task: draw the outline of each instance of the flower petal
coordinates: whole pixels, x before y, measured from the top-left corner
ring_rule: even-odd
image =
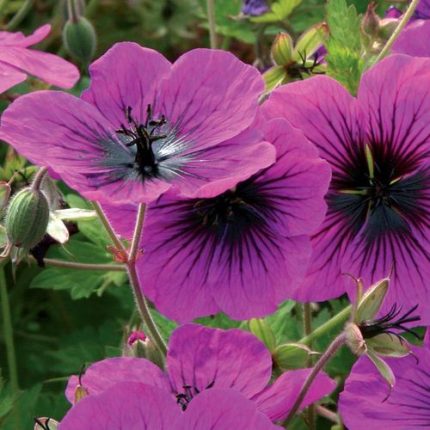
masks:
[[[381,376],[367,357],[361,358],[354,366],[346,382],[344,390],[340,395],[339,410],[343,421],[350,430],[360,430],[364,428],[382,428],[386,426],[393,430],[414,430],[428,427],[430,416],[429,396],[430,388],[430,352],[422,348],[414,348],[414,354],[404,358],[393,358],[385,360],[394,372],[396,379],[396,383],[391,391]]]
[[[26,74],[6,64],[5,64],[0,61],[0,94],[8,90],[14,86],[22,82],[27,78]]]
[[[40,42],[45,39],[51,30],[51,24],[45,24],[34,31],[30,36],[26,36],[20,32],[10,32],[4,31],[0,32],[0,46],[12,46],[21,47],[25,48],[36,44]]]
[[[294,403],[307,377],[312,369],[301,369],[286,372],[276,379],[274,383],[252,399],[257,403],[259,409],[273,421],[280,421],[286,418]],[[306,395],[299,409],[301,410],[306,407],[332,392],[336,386],[336,382],[330,378],[323,372],[317,376]]]
[[[208,388],[232,388],[241,392],[243,396],[250,398],[265,388],[271,376],[272,362],[270,353],[261,341],[251,334],[244,331],[235,329],[225,330],[209,328],[192,324],[188,324],[175,330],[170,338],[167,359],[167,366],[173,388],[177,393],[184,392],[184,387],[189,386],[201,392]]]
[[[430,21],[426,20],[417,20],[404,29],[394,43],[392,50],[393,53],[405,54],[417,57],[430,57],[430,48],[427,42],[430,37]]]
[[[156,99],[159,111],[175,126],[180,136],[193,144],[189,152],[199,151],[234,137],[251,125],[257,112],[258,98],[264,89],[263,79],[257,69],[242,62],[229,52],[219,50],[201,49],[194,49],[181,56],[173,65],[170,76],[160,84],[160,89]]]
[[[112,386],[120,382],[128,382],[126,383],[138,382],[163,389],[170,393],[170,387],[167,378],[159,367],[147,360],[142,358],[122,357],[115,357],[94,363],[87,368],[80,379],[80,383],[89,396],[97,395],[111,389]],[[69,379],[66,391],[66,396],[70,403],[74,404],[75,390],[79,384],[79,380],[78,376],[74,375]]]
[[[27,49],[23,47],[7,46],[3,46],[1,53],[1,61],[15,67],[20,70],[36,77],[50,84],[63,88],[72,88],[79,78],[79,70],[72,64],[58,56],[49,53]]]
[[[82,95],[83,99],[93,104],[111,123],[118,130],[122,124],[126,124],[126,114],[128,106],[132,108],[132,115],[137,121],[145,122],[148,104],[154,103],[154,93],[157,82],[169,73],[171,66],[170,62],[157,52],[151,49],[142,47],[136,43],[128,42],[122,42],[116,44],[90,66],[91,85]]]
[[[241,430],[270,430],[281,429],[281,427],[276,426],[263,414],[258,411],[253,403],[245,398],[239,393],[233,390],[213,388],[200,394],[192,400],[183,416],[181,423],[177,428],[179,430],[224,430],[228,429]]]
[[[118,429],[141,430],[172,430],[181,418],[181,413],[173,398],[165,391],[153,386],[131,382],[122,382],[114,385],[108,390],[96,395],[86,397],[70,410],[59,425],[59,430],[109,430]]]

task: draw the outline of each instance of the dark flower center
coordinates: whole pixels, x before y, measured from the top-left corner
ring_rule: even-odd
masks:
[[[398,331],[408,332],[419,339],[419,336],[412,330],[404,325],[410,323],[420,321],[421,317],[413,314],[419,306],[416,305],[402,315],[400,317],[401,308],[394,304],[386,315],[376,320],[364,321],[360,323],[359,328],[364,339],[369,339],[381,334],[385,333],[399,336]]]
[[[241,182],[234,190],[229,190],[218,196],[213,198],[198,200],[194,203],[194,215],[197,222],[203,227],[211,231],[218,237],[225,237],[226,233],[229,239],[233,240],[254,226],[264,224],[264,218],[261,209],[263,205],[262,199],[258,193],[253,193],[253,188],[250,181]]]
[[[309,59],[306,54],[306,52],[298,52],[301,60],[300,62],[293,62],[285,66],[286,73],[293,79],[299,79],[303,80],[305,77],[313,75],[323,74],[326,72],[320,71],[315,71],[316,68],[321,65],[323,61],[323,57],[321,57],[317,51],[310,59],[312,62],[310,63]]]
[[[180,408],[184,411],[187,409],[188,405],[195,396],[200,393],[200,391],[197,387],[193,387],[189,385],[184,385],[183,388],[183,392],[176,395],[177,403],[182,407]],[[207,385],[204,389],[209,389],[213,387],[215,383],[215,381],[213,381]]]
[[[426,206],[421,203],[427,198],[425,194],[430,185],[430,175],[427,169],[418,169],[418,159],[412,156],[406,157],[395,151],[390,146],[372,143],[368,145],[358,145],[349,149],[347,162],[340,171],[334,173],[331,191],[328,196],[329,205],[331,210],[343,213],[348,221],[351,233],[356,234],[364,227],[364,233],[366,240],[370,243],[386,233],[392,232],[401,233],[409,233],[412,226],[418,226],[422,223],[426,223]]]
[[[132,108],[128,106],[126,112],[127,126],[122,124],[120,129],[116,131],[127,138],[126,146],[131,147],[136,146],[135,166],[143,178],[148,177],[154,177],[158,175],[159,171],[159,162],[156,157],[153,148],[153,143],[161,139],[165,139],[168,135],[163,132],[163,128],[166,124],[166,120],[163,114],[159,119],[154,119],[151,105],[147,105],[147,115],[145,123],[139,123],[132,115]]]

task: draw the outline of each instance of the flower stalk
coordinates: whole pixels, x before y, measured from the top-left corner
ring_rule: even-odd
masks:
[[[209,30],[210,41],[210,45],[211,49],[216,49],[217,47],[216,23],[215,16],[215,0],[207,0],[207,11]]]
[[[107,264],[89,263],[73,262],[54,259],[48,258],[44,258],[44,263],[49,266],[57,267],[74,269],[83,270],[92,270],[109,271],[113,271],[117,272],[126,271],[126,266],[119,264]]]
[[[336,353],[345,343],[346,339],[345,335],[343,332],[337,336],[326,350],[319,359],[306,379],[297,397],[295,402],[288,415],[284,423],[287,426],[291,421],[299,409],[307,393],[315,379],[319,373]]]
[[[394,43],[402,31],[409,21],[416,9],[420,1],[421,0],[413,0],[410,4],[408,8],[394,31],[377,57],[375,63],[379,62],[381,60],[388,54]]]

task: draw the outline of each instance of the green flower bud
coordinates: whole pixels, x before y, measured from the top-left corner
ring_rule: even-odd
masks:
[[[278,346],[273,353],[273,360],[280,369],[286,370],[303,368],[305,365],[310,355],[314,355],[315,353],[305,345],[301,344],[293,343],[289,343],[287,344],[283,344]]]
[[[9,199],[11,191],[11,188],[8,182],[2,181],[0,181],[0,210],[4,209],[7,206]]]
[[[358,304],[357,313],[355,318],[357,322],[361,322],[367,320],[372,320],[381,308],[383,302],[389,287],[389,278],[384,278],[371,286],[366,292],[361,299]]]
[[[95,30],[92,24],[84,17],[80,16],[73,20],[71,19],[67,21],[63,29],[63,42],[66,49],[70,55],[86,65],[90,62],[95,53],[97,42]]]
[[[375,3],[371,1],[368,5],[367,10],[362,20],[361,25],[361,29],[364,34],[370,37],[374,38],[378,33],[380,26],[380,19],[375,10]]]
[[[293,48],[293,41],[291,37],[288,33],[279,33],[276,37],[272,46],[271,50],[271,54],[274,62],[278,65],[285,65],[289,64],[292,60]]]
[[[251,332],[262,341],[269,350],[269,351],[273,352],[276,347],[276,341],[275,336],[271,328],[268,324],[264,319],[251,319],[249,322],[249,327]]]
[[[366,340],[367,347],[378,355],[400,358],[407,356],[412,352],[406,340],[399,336],[394,335],[390,333],[382,333],[378,335]]]
[[[35,190],[31,188],[24,188],[14,196],[7,210],[5,222],[6,231],[8,239],[11,245],[23,248],[27,250],[33,247],[41,241],[46,232],[49,219],[49,207],[48,202],[44,194],[39,190]]]

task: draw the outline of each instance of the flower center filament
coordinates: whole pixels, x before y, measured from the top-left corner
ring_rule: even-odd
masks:
[[[163,114],[159,119],[154,119],[151,105],[147,105],[147,115],[144,123],[139,123],[132,115],[132,109],[129,105],[126,110],[127,127],[123,123],[120,128],[116,132],[122,135],[128,140],[124,143],[128,147],[136,147],[135,162],[135,166],[142,177],[157,176],[159,170],[157,158],[155,156],[153,148],[153,143],[159,140],[167,138],[167,134],[163,130],[167,122]]]
[[[177,402],[180,406],[183,411],[187,410],[188,405],[193,398],[198,394],[200,393],[200,391],[197,387],[193,387],[189,385],[184,385],[183,388],[183,392],[176,395]],[[213,387],[216,381],[212,381],[212,382],[208,384],[205,388],[205,389],[209,389]]]
[[[371,320],[360,322],[359,328],[364,339],[369,339],[384,333],[390,334],[395,336],[399,336],[398,331],[401,331],[409,333],[420,339],[418,335],[412,330],[405,326],[405,324],[420,321],[421,318],[417,315],[413,315],[419,305],[416,305],[402,315],[400,315],[402,309],[395,304],[394,304],[386,315],[376,320]]]

